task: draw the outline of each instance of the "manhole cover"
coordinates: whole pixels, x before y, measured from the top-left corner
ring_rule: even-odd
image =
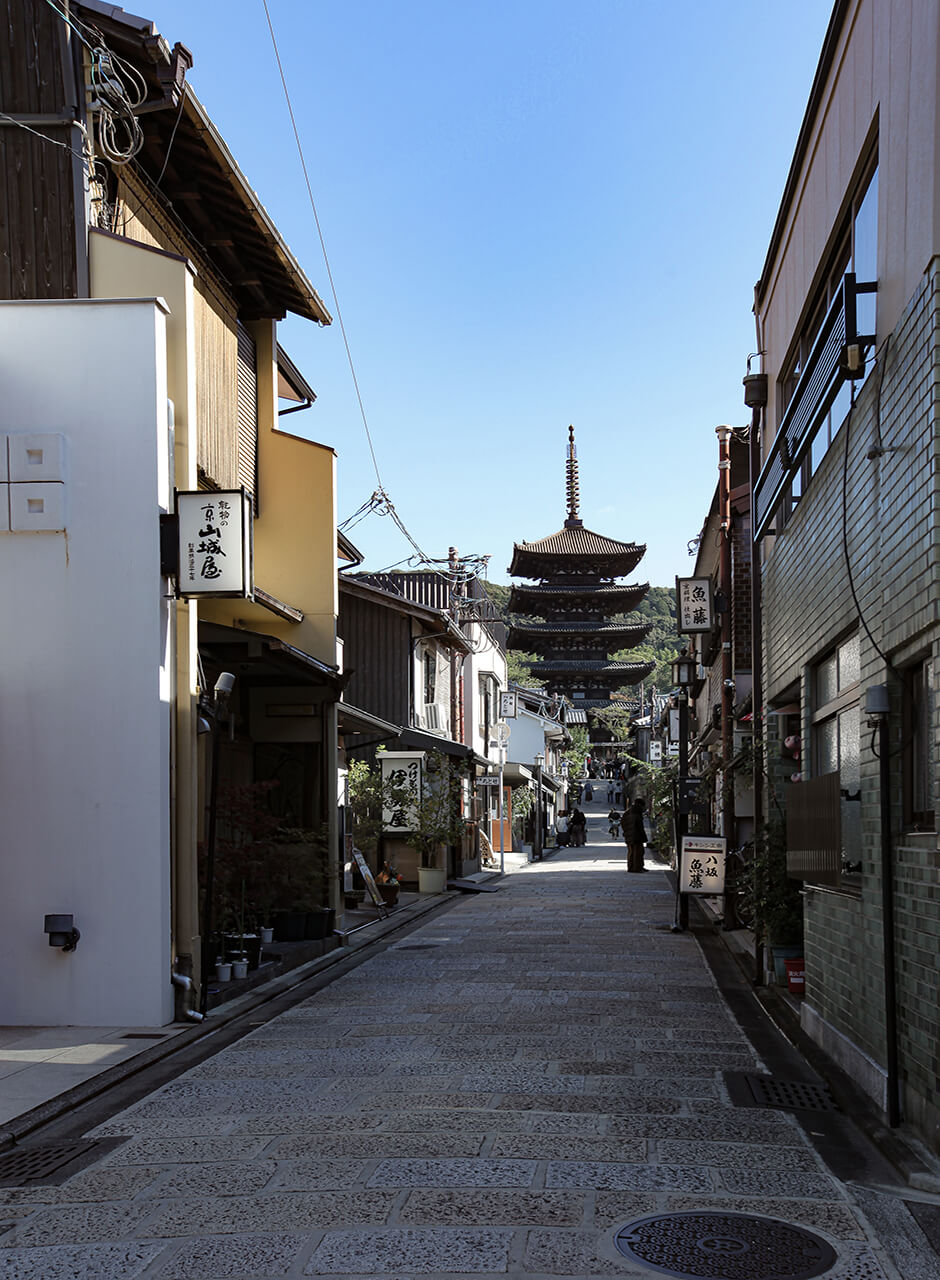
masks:
[[[93,1142],[79,1142],[45,1147],[22,1148],[0,1156],[0,1186],[19,1186],[49,1181],[53,1176],[62,1176],[65,1167],[94,1149],[97,1144]]]
[[[791,1110],[838,1111],[838,1106],[824,1086],[809,1082],[779,1080],[767,1075],[739,1072],[724,1072],[725,1080],[732,1103],[738,1106]]]
[[[710,1212],[650,1216],[629,1224],[620,1230],[615,1237],[615,1245],[623,1255],[664,1274],[701,1280],[809,1280],[829,1270],[838,1259],[830,1245],[819,1237],[801,1228],[777,1220],[750,1215]]]

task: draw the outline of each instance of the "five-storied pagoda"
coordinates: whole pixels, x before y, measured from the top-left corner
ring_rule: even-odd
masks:
[[[530,670],[553,692],[566,695],[576,708],[587,710],[589,724],[595,719],[589,714],[621,703],[612,690],[639,683],[654,671],[653,663],[612,661],[609,653],[637,646],[649,632],[651,624],[631,624],[611,619],[635,609],[649,591],[649,584],[625,585],[618,580],[633,572],[645,553],[646,545],[621,542],[587,530],[579,517],[579,480],[574,428],[570,426],[566,471],[567,517],[561,530],[538,541],[515,543],[510,576],[539,580],[536,585],[513,585],[508,608],[515,614],[543,619],[539,622],[514,625],[509,632],[508,647],[536,653],[541,658]]]

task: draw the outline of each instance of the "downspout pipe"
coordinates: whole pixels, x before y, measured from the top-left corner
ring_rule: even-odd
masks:
[[[721,626],[722,664],[721,728],[722,740],[722,786],[721,803],[723,835],[731,843],[735,834],[734,791],[730,770],[733,753],[733,711],[735,695],[732,642],[732,559],[731,476],[730,444],[733,428],[719,425],[716,429],[719,443],[719,500],[720,548],[719,579],[724,603]]]
[[[764,822],[764,722],[762,642],[762,591],[760,547],[754,536],[755,525],[754,494],[761,467],[761,431],[763,412],[768,400],[768,379],[765,373],[751,373],[749,356],[746,375],[743,380],[745,405],[752,410],[749,437],[750,554],[753,769],[753,817],[756,853],[758,834]],[[755,919],[755,929],[753,983],[758,987],[764,980],[761,933],[762,920]],[[755,315],[757,319],[758,347],[760,348],[760,329],[755,290]],[[754,900],[759,902],[761,885],[754,883]],[[754,877],[758,875],[755,858]]]

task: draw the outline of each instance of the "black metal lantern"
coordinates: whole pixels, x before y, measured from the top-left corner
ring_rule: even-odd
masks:
[[[694,683],[696,662],[683,651],[672,663],[672,681],[674,686],[686,689]]]

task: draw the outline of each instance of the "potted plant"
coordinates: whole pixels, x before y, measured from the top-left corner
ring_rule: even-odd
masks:
[[[785,835],[782,821],[775,821],[757,832],[750,882],[741,887],[741,895],[746,909],[752,904],[758,930],[770,951],[777,983],[781,985],[787,984],[785,960],[800,957],[803,953],[803,907],[801,882],[790,878],[787,873]]]
[[[383,812],[409,806],[412,798],[412,791],[407,785],[384,779],[380,769],[363,760],[350,759],[348,763],[347,784],[347,805],[351,828],[354,833],[356,847],[363,855],[369,867],[375,870],[378,879],[384,825]],[[360,905],[365,897],[365,888],[360,881],[352,891],[344,891],[344,900],[347,907]],[[353,869],[354,884],[357,872]]]
[[[278,862],[281,874],[280,893],[286,906],[275,916],[275,932],[279,940],[322,940],[331,934],[335,925],[335,910],[329,906],[330,876],[328,838],[326,830],[282,827],[278,832]]]
[[[398,905],[401,883],[401,877],[396,868],[386,861],[381,870],[375,877],[376,884],[386,905],[393,906]]]
[[[460,774],[458,766],[438,752],[430,752],[425,759],[423,784],[420,797],[413,799],[412,808],[414,826],[409,839],[419,855],[419,892],[439,893],[444,890],[447,875],[445,863],[447,846],[459,843],[463,834],[463,824],[460,808]]]

